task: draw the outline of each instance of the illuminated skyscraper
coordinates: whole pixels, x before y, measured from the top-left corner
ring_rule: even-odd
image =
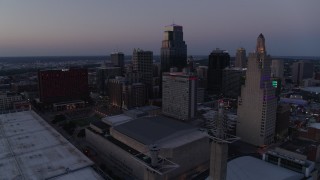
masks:
[[[256,145],[270,144],[274,139],[275,128],[276,118],[277,100],[275,96],[275,88],[272,87],[272,83],[270,78],[271,70],[270,66],[271,62],[270,56],[267,55],[264,36],[260,34],[257,40],[256,52],[249,54],[248,66],[246,74],[246,79],[245,84],[246,85],[242,86],[241,95],[238,100],[238,114],[237,135],[244,141],[251,144]]]
[[[171,67],[176,67],[181,70],[181,69],[185,67],[187,63],[187,46],[184,40],[183,39],[183,27],[175,24],[170,25],[165,27],[164,36],[162,43],[161,52],[161,72],[169,72]]]

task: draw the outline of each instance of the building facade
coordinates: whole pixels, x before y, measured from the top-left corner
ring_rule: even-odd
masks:
[[[89,95],[88,86],[88,70],[85,68],[69,68],[71,69],[53,70],[42,70],[38,71],[38,75],[39,91],[40,101],[44,103],[51,103],[67,101],[76,100],[84,100],[88,99]]]
[[[246,50],[243,48],[238,48],[236,53],[235,62],[235,67],[242,68],[246,68],[247,66],[247,61]]]
[[[222,83],[222,94],[226,97],[237,99],[241,94],[241,87],[243,84],[244,79],[246,71],[246,69],[242,68],[226,68],[223,70]]]
[[[152,84],[153,76],[153,52],[151,51],[144,51],[140,49],[134,49],[132,58],[133,70],[133,71],[138,73],[141,74],[141,82],[145,84],[147,88],[148,96],[146,97],[152,97],[152,92],[153,82]]]
[[[195,117],[196,112],[197,94],[197,76],[180,72],[176,72],[174,73],[163,73],[163,79],[162,102],[162,113],[165,115],[186,121],[191,119]]]
[[[22,96],[16,93],[0,93],[0,111],[13,109],[14,107],[14,102],[18,102],[22,100]]]
[[[208,74],[208,92],[211,94],[220,94],[222,89],[222,79],[223,69],[229,66],[230,66],[230,55],[226,51],[218,49],[211,51],[213,52],[209,55]]]
[[[97,83],[97,89],[99,93],[99,94],[103,95],[107,95],[108,94],[107,89],[108,80],[117,77],[115,76],[120,76],[122,71],[120,67],[110,67],[102,66],[97,69],[97,75],[96,79]]]
[[[122,108],[122,92],[123,86],[125,83],[126,82],[124,77],[119,76],[112,79],[110,79],[108,83],[108,92],[111,106],[112,105],[118,107]]]
[[[246,77],[245,84],[241,90],[241,95],[238,100],[238,112],[237,135],[244,141],[250,144],[257,145],[269,144],[273,142],[274,138],[275,130],[276,119],[277,101],[275,94],[275,90],[270,79],[271,69],[270,70],[271,61],[270,56],[267,55],[264,36],[260,34],[257,40],[256,53],[249,53],[248,68],[246,73]]]
[[[122,108],[126,109],[130,109],[136,107],[140,107],[146,105],[147,100],[146,97],[146,86],[142,83],[133,83],[131,84],[126,84],[122,86]]]
[[[272,61],[271,68],[271,76],[273,77],[277,77],[283,79],[284,73],[284,64],[282,60],[273,59]]]
[[[292,68],[292,78],[293,82],[297,84],[298,86],[302,85],[303,78],[304,79],[313,78],[314,70],[314,64],[311,62],[304,61],[301,61],[293,63]]]
[[[121,67],[123,70],[124,66],[124,53],[120,52],[113,52],[112,54],[111,52],[111,56],[110,54],[112,64],[117,67]]]

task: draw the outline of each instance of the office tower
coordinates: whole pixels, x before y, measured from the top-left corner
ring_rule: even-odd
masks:
[[[292,68],[292,78],[293,82],[294,82],[299,86],[303,84],[302,81],[304,79],[313,78],[314,68],[314,64],[312,62],[304,61],[301,61],[293,63]]]
[[[147,102],[146,95],[146,88],[145,84],[141,83],[133,83],[131,84],[124,84],[122,87],[122,108],[126,109],[130,109],[136,107],[140,107],[146,105],[146,100]]]
[[[110,100],[109,99],[110,104],[116,107],[122,108],[122,94],[123,86],[126,82],[124,77],[118,76],[113,79],[110,79],[108,82],[108,87],[107,87]]]
[[[238,48],[236,54],[235,63],[235,67],[241,68],[245,68],[247,67],[247,63],[246,50],[243,48]]]
[[[222,85],[222,77],[223,69],[229,66],[230,66],[230,55],[226,51],[218,49],[211,51],[213,52],[209,55],[208,74],[208,92],[211,94],[219,94],[221,93]]]
[[[171,73],[165,72],[163,74],[162,105],[162,114],[173,117],[182,120],[186,121],[194,117],[196,113],[197,93],[197,76],[180,72]]]
[[[141,82],[145,84],[147,88],[148,96],[150,99],[152,96],[152,87],[153,69],[153,52],[151,51],[144,51],[140,49],[134,49],[132,58],[133,70],[133,71],[141,74],[142,78],[141,77]]]
[[[246,69],[244,68],[230,68],[228,67],[223,70],[222,83],[222,94],[226,97],[237,99],[241,94],[241,87],[243,84],[244,79],[246,71]]]
[[[180,70],[186,66],[187,62],[187,46],[184,40],[183,39],[183,27],[175,24],[170,25],[165,27],[164,36],[162,43],[161,52],[161,72],[169,72],[170,68],[172,67],[176,67]]]
[[[117,67],[121,67],[122,70],[124,67],[124,54],[121,52],[113,52],[112,54],[111,52],[111,56],[110,54],[112,64]]]
[[[207,89],[207,81],[208,73],[207,75],[208,70],[208,66],[200,66],[196,68],[196,72],[198,77],[198,87],[204,88]]]
[[[85,68],[69,68],[71,69],[53,70],[42,70],[38,71],[39,92],[40,98],[41,103],[51,103],[67,101],[78,100],[87,100],[89,96],[88,85],[88,70]]]
[[[277,101],[275,95],[275,89],[272,84],[270,77],[271,72],[270,64],[271,66],[271,60],[269,55],[267,55],[265,44],[265,38],[261,33],[257,39],[257,43],[256,52],[249,54],[248,65],[246,76],[245,84],[241,90],[241,96],[238,100],[238,113],[237,135],[244,141],[251,144],[256,145],[270,144],[274,139],[276,117]]]
[[[283,79],[284,73],[284,64],[282,60],[279,60],[273,59],[271,65],[271,77],[275,77]]]
[[[108,80],[113,78],[117,76],[120,76],[122,73],[121,67],[107,67],[104,65],[101,67],[97,68],[97,79],[96,77],[97,83],[97,88],[98,92],[102,95],[107,95],[107,86]]]

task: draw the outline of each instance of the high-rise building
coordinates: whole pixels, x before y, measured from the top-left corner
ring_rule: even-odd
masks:
[[[176,72],[172,73],[165,72],[163,75],[162,104],[162,114],[173,117],[182,120],[189,120],[194,117],[196,113],[197,97],[197,76],[180,72]]]
[[[241,87],[243,84],[244,79],[246,71],[246,69],[244,68],[230,68],[228,67],[223,70],[222,85],[222,94],[226,97],[237,99],[241,94]]]
[[[114,78],[115,76],[119,76],[123,73],[120,72],[122,71],[120,67],[106,67],[104,64],[103,66],[98,68],[97,71],[96,75],[97,75],[96,79],[97,83],[97,88],[98,92],[102,95],[106,95],[107,93],[107,84],[108,80]]]
[[[236,54],[235,63],[235,67],[241,68],[245,68],[247,67],[247,63],[246,50],[243,48],[238,48]]]
[[[164,36],[162,43],[161,52],[161,72],[169,72],[171,67],[176,67],[180,70],[182,70],[182,68],[186,67],[187,63],[187,46],[184,40],[183,39],[183,27],[175,24],[170,25],[165,27]]]
[[[117,107],[122,107],[122,94],[123,86],[125,83],[126,82],[124,77],[118,76],[113,79],[110,79],[108,82],[108,87],[107,87],[110,100],[110,104]]]
[[[141,83],[135,83],[131,84],[123,84],[122,89],[122,108],[126,109],[130,109],[136,107],[140,107],[146,105],[146,88],[145,84]]]
[[[271,70],[270,66],[271,62],[270,56],[267,54],[265,46],[265,38],[261,33],[257,39],[257,43],[256,52],[249,54],[248,66],[246,74],[246,78],[245,83],[241,90],[241,96],[238,100],[238,113],[237,135],[244,141],[251,144],[256,145],[270,144],[274,139],[276,119],[277,100],[275,94],[275,89],[272,85],[271,79],[270,78]]]
[[[111,56],[110,54],[112,64],[117,67],[121,67],[122,70],[124,67],[124,54],[121,52],[113,52],[115,53],[111,53]]]
[[[271,65],[271,77],[275,77],[283,79],[284,73],[284,64],[282,60],[273,59]]]
[[[153,52],[151,51],[144,51],[140,49],[134,49],[132,58],[133,70],[133,71],[141,74],[141,82],[145,84],[147,88],[148,96],[148,97],[152,97],[152,89],[153,71]]]
[[[294,82],[299,86],[303,84],[303,82],[302,84],[303,79],[313,78],[314,70],[314,64],[312,62],[304,61],[301,61],[293,63],[292,68],[292,78],[293,82]]]
[[[196,68],[196,72],[198,77],[198,87],[204,88],[207,89],[207,79],[208,75],[207,74],[208,70],[208,66],[200,66]]]
[[[85,68],[69,68],[71,69],[53,70],[42,70],[38,71],[39,93],[41,103],[51,103],[67,101],[76,100],[87,100],[89,96],[88,83],[88,70]]]
[[[219,94],[221,93],[222,85],[222,79],[223,69],[229,66],[230,66],[230,57],[229,53],[223,50],[221,50],[217,48],[218,49],[211,51],[213,52],[209,55],[208,74],[208,92],[211,94]]]

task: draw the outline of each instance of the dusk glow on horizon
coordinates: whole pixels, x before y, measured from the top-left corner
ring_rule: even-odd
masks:
[[[96,0],[89,1],[83,0],[57,0],[53,1],[47,0],[30,0],[26,1],[8,0],[1,0],[0,5],[0,57],[9,56],[57,56],[108,55],[115,50],[123,51],[126,55],[131,55],[134,48],[139,48],[153,51],[153,55],[159,55],[165,26],[174,23],[183,26],[184,39],[187,45],[188,55],[209,55],[212,50],[218,48],[228,50],[233,57],[237,48],[244,47],[249,52],[254,51],[256,38],[261,32],[265,35],[267,52],[272,55],[279,56],[320,56],[320,21],[319,0],[302,1],[298,0],[262,1],[243,0],[239,1],[212,1],[208,0],[198,1],[191,0],[177,1],[164,0],[160,1],[137,0],[133,1],[124,1],[110,0],[106,1]]]

